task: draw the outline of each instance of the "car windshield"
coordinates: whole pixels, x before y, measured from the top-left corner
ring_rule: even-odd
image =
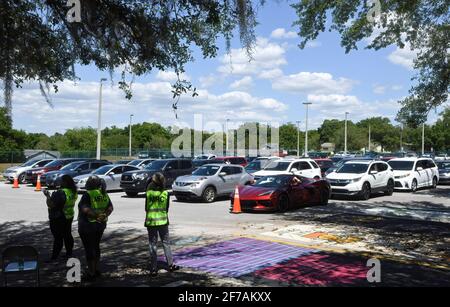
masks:
[[[40,160],[32,160],[28,161],[22,164],[21,166],[24,167],[31,166],[39,161]]]
[[[208,165],[206,166],[202,166],[200,167],[192,173],[192,175],[199,176],[210,176],[215,175],[220,168],[219,166]]]
[[[450,162],[438,162],[436,163],[439,169],[441,169],[450,170]]]
[[[393,170],[402,171],[408,171],[413,169],[414,163],[413,161],[394,161],[390,160],[392,161],[388,161],[388,163],[391,167]]]
[[[116,166],[113,165],[105,165],[107,166],[103,166],[94,171],[92,174],[97,175],[103,175],[105,174],[114,167]]]
[[[201,155],[196,157],[195,156],[195,160],[202,160],[207,159],[210,157],[206,155]]]
[[[45,165],[47,167],[55,167],[60,166],[64,164],[63,160],[55,160]]]
[[[290,181],[292,177],[290,176],[265,176],[256,181],[253,185],[255,186],[262,187],[269,187],[273,188],[282,186],[286,185]]]
[[[254,161],[249,164],[244,168],[247,170],[260,170],[262,169],[262,165],[264,162],[264,160],[257,160],[259,161]]]
[[[61,168],[61,170],[68,170],[72,171],[76,169],[76,167],[77,167],[83,163],[85,162],[72,162]]]
[[[264,170],[275,171],[282,171],[287,170],[291,163],[292,162],[271,161],[264,169]]]
[[[360,174],[364,173],[367,171],[369,164],[357,163],[346,163],[344,164],[336,170],[336,173],[343,173]]]
[[[134,160],[130,162],[129,161],[128,165],[136,166],[139,165],[140,162],[141,164],[142,160]]]
[[[153,171],[158,171],[163,169],[163,168],[168,162],[164,160],[160,160],[158,161],[154,161],[149,164],[145,167],[146,170]]]

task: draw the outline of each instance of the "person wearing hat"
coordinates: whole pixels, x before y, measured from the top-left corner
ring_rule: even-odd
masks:
[[[74,216],[74,208],[77,197],[77,188],[72,178],[67,175],[63,175],[60,180],[60,188],[51,194],[47,190],[43,190],[43,192],[46,197],[46,203],[48,208],[50,229],[54,239],[53,242],[52,257],[46,262],[51,262],[56,261],[64,245],[66,252],[66,258],[72,257],[72,255],[74,244],[74,240],[72,234],[72,224]]]
[[[169,222],[168,218],[169,202],[169,197],[168,193],[165,189],[165,179],[162,173],[156,173],[152,176],[152,180],[146,193],[145,209],[146,213],[145,226],[147,228],[149,240],[151,275],[153,277],[157,276],[158,269],[157,266],[157,248],[158,234],[161,239],[169,271],[174,271],[179,269],[179,266],[174,265],[169,238]]]
[[[107,224],[108,217],[113,211],[113,206],[109,197],[105,190],[106,186],[103,180],[96,176],[90,176],[86,183],[86,191],[83,195],[79,203],[78,230],[81,239],[85,250],[86,258],[88,269],[86,279],[87,281],[91,281],[100,276],[99,264],[101,254],[100,243]]]

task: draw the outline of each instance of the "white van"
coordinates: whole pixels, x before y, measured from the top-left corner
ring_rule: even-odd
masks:
[[[277,159],[272,161],[261,170],[254,173],[255,180],[265,176],[269,176],[283,174],[294,174],[306,178],[321,179],[321,172],[320,168],[314,160],[306,158],[300,159]]]

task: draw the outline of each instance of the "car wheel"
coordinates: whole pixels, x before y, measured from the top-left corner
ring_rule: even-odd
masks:
[[[362,200],[368,200],[370,197],[371,193],[371,189],[369,183],[365,182],[363,186],[361,191],[360,194]]]
[[[139,194],[137,192],[125,192],[128,197],[135,197]]]
[[[387,186],[385,193],[386,196],[390,196],[393,195],[394,189],[394,182],[391,180],[389,180]]]
[[[411,190],[412,192],[416,192],[417,190],[417,180],[415,179],[413,179],[411,186]]]
[[[24,184],[26,183],[25,175],[26,177],[25,173],[23,173],[19,175],[18,179],[19,183]]]
[[[214,187],[207,187],[203,192],[202,197],[205,202],[210,203],[214,201],[216,197],[216,191]]]
[[[286,212],[288,210],[289,206],[289,200],[286,194],[281,194],[278,200],[278,211],[281,212]]]
[[[328,205],[329,200],[330,196],[330,194],[328,190],[327,189],[323,189],[321,192],[320,197],[320,201],[319,205]]]
[[[437,185],[438,181],[436,177],[434,177],[433,180],[431,188],[434,189],[438,188],[437,187]]]

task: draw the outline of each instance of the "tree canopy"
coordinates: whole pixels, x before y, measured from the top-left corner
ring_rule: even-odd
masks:
[[[341,36],[341,44],[347,52],[358,49],[358,43],[365,39],[370,41],[365,48],[377,50],[393,45],[403,48],[410,48],[418,53],[414,63],[414,68],[418,73],[413,79],[415,83],[410,90],[410,95],[400,102],[402,107],[397,116],[397,121],[415,126],[425,121],[430,110],[443,104],[447,101],[450,87],[450,71],[449,58],[450,38],[450,2],[446,0],[435,0],[431,1],[421,0],[377,0],[373,1],[363,0],[332,1],[326,0],[302,0],[292,6],[296,11],[299,20],[294,23],[299,27],[299,35],[302,39],[299,47],[304,48],[308,41],[316,39],[320,33],[327,29],[338,32]]]

